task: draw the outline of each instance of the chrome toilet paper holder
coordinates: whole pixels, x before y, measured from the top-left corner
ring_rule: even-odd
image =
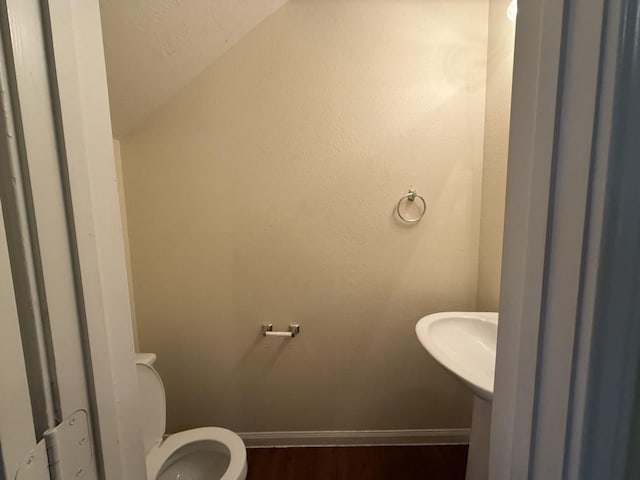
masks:
[[[293,338],[300,333],[300,324],[289,324],[288,331],[273,331],[273,323],[263,323],[261,329],[264,336],[276,336]]]

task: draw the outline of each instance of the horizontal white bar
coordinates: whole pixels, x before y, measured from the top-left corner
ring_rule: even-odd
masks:
[[[294,336],[292,332],[276,331],[267,331],[263,333],[266,335],[264,336],[269,336],[288,337],[292,337]]]

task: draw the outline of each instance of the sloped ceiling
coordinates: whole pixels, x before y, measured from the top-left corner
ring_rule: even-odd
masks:
[[[127,135],[157,108],[186,85],[212,62],[263,20],[283,5],[287,0],[100,0],[112,123],[115,137],[120,138]]]

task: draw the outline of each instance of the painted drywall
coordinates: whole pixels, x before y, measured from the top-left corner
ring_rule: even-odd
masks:
[[[480,220],[480,248],[478,274],[478,309],[484,311],[497,311],[499,302],[506,187],[510,116],[514,45],[515,23],[507,17],[507,9],[511,0],[490,0],[488,36],[487,75],[485,117],[484,152],[482,183],[482,206]]]
[[[131,131],[157,108],[173,96],[211,63],[264,19],[283,5],[287,0],[216,0],[198,1],[172,0],[100,0],[109,90],[109,96],[113,129],[117,138]]]
[[[113,138],[114,163],[117,181],[119,202],[119,208],[122,226],[124,250],[126,269],[131,310],[131,317],[133,329],[134,341],[134,345],[139,351],[139,343],[137,337],[137,324],[135,314],[135,300],[132,282],[132,275],[130,255],[130,248],[125,198],[124,195],[124,183],[122,167],[122,160],[120,142]]]
[[[167,395],[169,432],[204,425],[220,425],[239,431],[406,429],[467,427],[470,423],[471,394],[434,362],[417,341],[413,325],[423,315],[444,310],[475,310],[477,293],[488,2],[477,0],[449,2],[378,1],[289,2],[258,26],[121,144],[140,349],[156,352]],[[402,225],[393,215],[396,202],[413,185],[429,202],[425,220],[414,226]],[[283,331],[289,323],[300,323],[302,333],[293,340],[260,336],[264,321]]]

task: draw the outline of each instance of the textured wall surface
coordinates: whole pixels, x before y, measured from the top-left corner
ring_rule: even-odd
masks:
[[[415,339],[414,324],[422,315],[443,310],[472,310],[476,308],[486,64],[488,1],[476,0],[444,2],[382,1],[290,2],[259,25],[121,144],[140,347],[156,353],[167,391],[169,432],[201,425],[219,425],[242,431],[445,428],[469,426],[471,394],[437,365]],[[424,195],[430,207],[423,223],[408,228],[392,217],[395,204],[412,184]],[[302,334],[294,340],[260,337],[263,321],[283,330],[291,322],[301,323]]]
[[[287,0],[202,0],[198,1],[180,0],[100,0],[100,6],[105,47],[105,57],[109,87],[110,106],[113,130],[117,138],[129,133],[157,108],[184,87],[212,62],[265,18],[284,4]]]
[[[482,185],[482,199],[478,288],[478,309],[485,311],[497,311],[499,302],[505,203],[509,134],[514,45],[515,23],[507,18],[506,11],[511,0],[490,0],[488,39],[486,101],[485,112],[485,131]]]
[[[132,275],[130,255],[130,244],[128,228],[128,223],[126,209],[126,204],[124,194],[124,185],[122,165],[122,160],[120,142],[114,139],[113,144],[115,169],[118,187],[120,213],[124,238],[124,252],[128,282],[129,296],[131,311],[131,316],[133,328],[134,344],[138,352],[139,346],[137,337],[138,331],[135,313],[135,300],[132,282],[133,275]]]

